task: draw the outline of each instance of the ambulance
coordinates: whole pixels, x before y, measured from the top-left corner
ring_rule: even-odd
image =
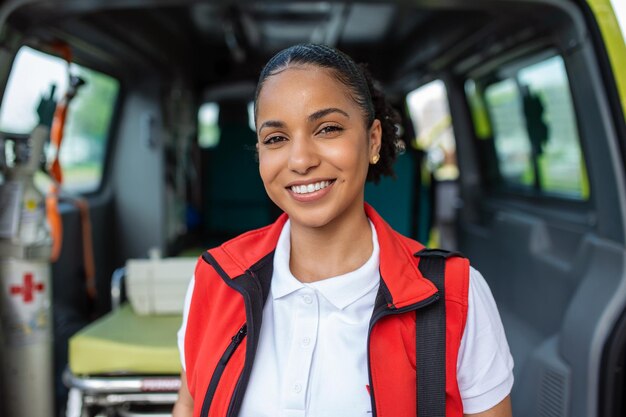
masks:
[[[398,231],[431,247],[459,251],[484,275],[496,300],[514,361],[513,414],[517,417],[614,417],[626,415],[626,2],[622,0],[444,0],[369,1],[53,0],[1,0],[0,6],[0,417],[170,416],[177,397],[181,368],[177,342],[185,291],[201,253],[245,231],[272,223],[281,213],[265,194],[255,157],[256,137],[251,105],[260,69],[273,54],[290,45],[306,42],[330,44],[366,64],[402,117],[398,127],[405,149],[396,162],[396,177],[366,186],[366,200]]]

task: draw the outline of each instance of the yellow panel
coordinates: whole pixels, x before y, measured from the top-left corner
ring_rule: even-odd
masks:
[[[626,46],[616,17],[611,4],[609,0],[587,0],[594,14],[602,35],[610,60],[613,70],[613,74],[616,80],[621,103],[624,114],[626,117]]]

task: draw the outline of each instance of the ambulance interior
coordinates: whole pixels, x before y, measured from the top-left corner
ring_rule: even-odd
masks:
[[[297,42],[329,43],[367,64],[402,117],[400,128],[406,149],[396,163],[396,178],[366,185],[366,199],[395,229],[432,247],[460,250],[487,279],[498,305],[515,362],[514,416],[623,416],[626,281],[624,260],[626,208],[624,166],[626,129],[616,83],[595,16],[587,2],[563,0],[465,0],[393,2],[219,2],[188,0],[48,1],[23,0],[0,3],[0,163],[3,185],[33,149],[33,132],[38,124],[52,132],[58,110],[71,90],[59,160],[64,179],[57,200],[63,238],[58,259],[51,264],[50,292],[4,272],[0,339],[4,350],[0,415],[10,416],[41,401],[50,416],[168,416],[176,396],[180,366],[176,342],[183,296],[195,261],[202,251],[238,234],[271,223],[281,212],[267,197],[258,174],[251,106],[257,77],[264,63],[277,51]],[[53,310],[50,318],[53,381],[43,383],[45,393],[32,392],[28,381],[45,379],[44,364],[32,376],[7,372],[11,349],[26,352],[29,334],[16,344],[16,329],[5,327],[6,317],[25,305],[27,287],[35,301],[47,293]],[[50,194],[55,146],[46,132],[45,161],[39,159],[34,181],[44,194]],[[21,355],[17,372],[34,359]],[[0,261],[16,256],[3,249]],[[14,239],[3,231],[0,241]]]

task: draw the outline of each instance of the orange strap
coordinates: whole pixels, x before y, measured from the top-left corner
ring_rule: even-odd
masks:
[[[51,44],[50,43],[51,48],[60,54],[65,60],[68,64],[68,65],[71,63],[72,59],[72,55],[70,46],[66,43],[62,41],[56,41]]]
[[[61,217],[58,208],[58,195],[57,186],[53,184],[54,192],[52,189],[46,197],[46,210],[47,220],[50,227],[50,231],[52,240],[52,248],[50,258],[51,262],[56,262],[60,255],[62,243],[62,235],[63,233]]]
[[[62,247],[63,233],[62,220],[58,208],[59,193],[63,180],[63,174],[59,156],[64,134],[65,125],[68,112],[68,107],[76,92],[69,84],[68,90],[56,107],[51,128],[50,137],[51,143],[54,148],[54,154],[52,163],[48,169],[53,182],[46,200],[47,216],[51,231],[52,242],[51,261],[54,262],[58,260]],[[82,233],[84,265],[86,281],[86,288],[88,296],[92,299],[96,297],[95,274],[95,266],[93,250],[92,231],[88,201],[77,197],[73,202],[80,212]],[[53,45],[64,57],[68,65],[68,80],[69,78],[69,66],[72,58],[69,46],[65,44],[60,43]]]
[[[87,294],[91,299],[95,299],[96,295],[95,274],[95,263],[93,250],[92,227],[90,218],[89,205],[87,199],[77,198],[72,201],[79,211],[81,219],[82,240],[83,246],[83,257]],[[46,206],[47,216],[51,231],[52,242],[51,261],[54,262],[59,258],[62,247],[62,233],[63,235],[62,220],[58,208],[58,188],[54,184],[51,191],[46,198]]]
[[[59,157],[63,136],[68,106],[72,96],[66,93],[56,107],[51,128],[50,137],[51,143],[54,149],[54,154],[52,164],[50,165],[49,172],[54,183],[50,188],[49,194],[46,198],[46,211],[52,239],[52,243],[51,262],[56,262],[60,255],[62,244],[63,231],[61,218],[58,208],[58,200],[59,190],[63,181],[62,169]],[[69,45],[59,42],[52,45],[53,49],[57,50],[66,60],[68,67],[68,82],[69,80],[69,67],[72,57]],[[72,86],[68,85],[68,91]]]
[[[55,112],[51,128],[50,138],[52,146],[54,147],[54,155],[52,163],[49,170],[52,177],[59,185],[62,184],[63,180],[62,170],[59,158],[66,118],[69,101],[65,96],[57,106]]]
[[[57,105],[54,116],[50,135],[51,143],[54,148],[54,154],[53,161],[49,169],[50,176],[52,177],[53,183],[46,199],[47,205],[47,214],[53,245],[51,256],[51,262],[56,262],[60,254],[63,234],[62,223],[58,209],[58,200],[59,188],[63,181],[62,170],[59,157],[67,111],[69,101],[66,96]]]
[[[72,91],[70,72],[69,68],[72,58],[71,50],[67,44],[59,42],[51,46],[60,53],[67,62],[68,85],[66,93],[56,107],[51,128],[50,138],[52,146],[54,147],[54,158],[50,168],[50,173],[59,186],[62,184],[63,180],[61,165],[59,159],[59,155],[62,142],[64,135],[64,131],[68,107],[70,102],[76,93]]]

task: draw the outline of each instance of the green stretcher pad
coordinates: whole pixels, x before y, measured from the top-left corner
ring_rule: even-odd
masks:
[[[140,316],[134,313],[129,303],[116,309],[83,329],[69,340],[69,367],[74,375],[115,374],[178,374],[181,370],[180,358],[177,346],[177,332],[182,322],[182,315],[148,316]]]

